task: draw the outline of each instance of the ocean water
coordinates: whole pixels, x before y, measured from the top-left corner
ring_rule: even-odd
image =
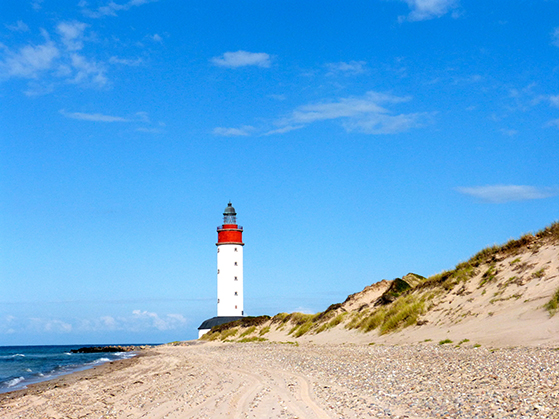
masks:
[[[0,346],[0,393],[22,389],[31,384],[55,378],[62,375],[90,368],[103,363],[135,356],[133,352],[98,353],[90,354],[74,354],[69,352],[73,349],[78,349],[85,346],[104,346],[102,345],[72,345],[68,346]]]

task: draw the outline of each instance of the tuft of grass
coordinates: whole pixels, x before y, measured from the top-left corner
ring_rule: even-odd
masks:
[[[470,340],[466,338],[466,339],[461,340],[456,346],[456,347],[460,347],[461,345],[470,341]]]
[[[261,337],[254,336],[252,337],[240,339],[236,342],[242,343],[259,342],[261,342],[267,341],[269,340]]]
[[[481,344],[477,343],[473,345],[473,348],[477,348],[481,347]]]
[[[479,284],[478,287],[479,288],[483,286],[488,282],[489,282],[494,279],[496,275],[496,271],[495,264],[491,264],[487,271],[483,274]]]
[[[552,297],[544,306],[544,307],[549,313],[551,318],[552,317],[556,314],[556,313],[559,307],[559,288],[558,288],[555,293]]]
[[[437,344],[442,345],[452,343],[453,343],[453,341],[449,339],[445,339],[438,342],[440,343]]]
[[[269,326],[265,326],[267,327],[262,328],[259,333],[259,336],[263,336],[264,335],[270,331],[270,327]]]
[[[510,262],[510,265],[513,265],[520,262],[522,260],[519,258],[518,258],[514,259],[514,260]]]
[[[430,342],[433,340],[429,338],[428,338],[423,341],[425,342]]]
[[[229,329],[221,331],[220,334],[221,335],[219,339],[224,340],[230,337],[233,337],[237,335],[238,329],[234,328],[233,329]]]
[[[380,334],[385,334],[396,330],[400,328],[404,328],[416,324],[419,316],[424,313],[424,301],[419,299],[414,295],[407,295],[407,296],[400,298],[389,307],[384,317],[382,325],[380,327]]]
[[[532,276],[534,278],[542,278],[545,274],[545,268],[543,268],[533,273]]]
[[[293,336],[298,337],[300,337],[308,332],[314,325],[313,320],[309,320],[304,323],[295,327],[289,334],[293,333]]]
[[[359,327],[362,331],[367,332],[373,330],[382,325],[385,320],[387,309],[383,307],[378,309],[369,317],[364,319],[361,323]]]
[[[255,331],[256,327],[257,326],[252,326],[250,327],[240,335],[241,338],[251,334]]]

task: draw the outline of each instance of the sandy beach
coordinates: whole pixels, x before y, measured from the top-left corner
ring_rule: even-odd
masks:
[[[188,342],[181,346],[162,346],[151,349],[139,357],[116,362],[33,386],[26,390],[0,395],[0,418],[380,418],[510,418],[557,418],[559,411],[559,352],[551,348],[501,348],[492,350],[484,347],[440,345],[433,343],[395,346],[369,345],[333,345],[258,343],[237,344]]]

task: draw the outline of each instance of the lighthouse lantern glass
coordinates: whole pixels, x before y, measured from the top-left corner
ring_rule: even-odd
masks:
[[[236,215],[224,214],[224,219],[223,223],[226,224],[237,224],[236,219]]]

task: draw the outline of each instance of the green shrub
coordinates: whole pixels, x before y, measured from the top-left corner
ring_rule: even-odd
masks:
[[[449,339],[446,339],[439,341],[439,345],[443,345],[445,344],[452,343],[453,341]]]

